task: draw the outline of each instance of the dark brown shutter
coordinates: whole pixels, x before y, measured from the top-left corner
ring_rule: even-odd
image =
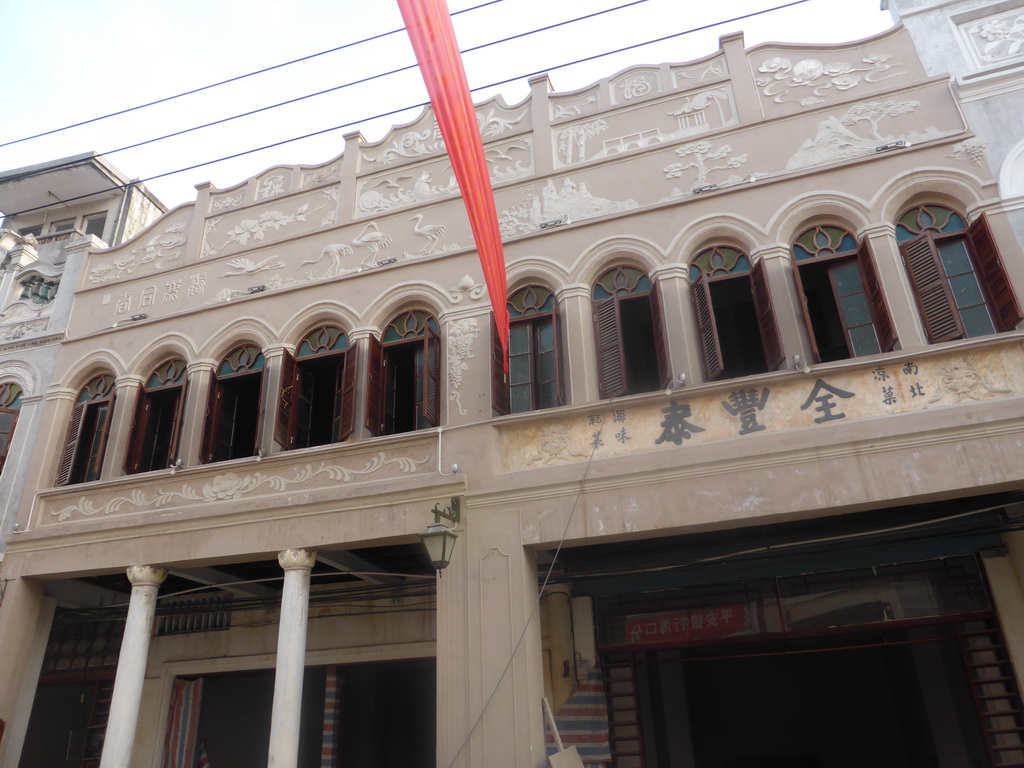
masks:
[[[262,436],[266,427],[265,420],[266,399],[269,393],[266,390],[270,382],[270,377],[265,376],[265,368],[251,375],[257,375],[260,377],[259,388],[259,395],[256,412],[253,416],[256,420],[257,426],[254,443],[251,447],[251,456],[257,455],[262,445]],[[238,418],[245,418],[245,414],[240,414]]]
[[[296,425],[297,409],[293,406],[299,390],[299,371],[295,356],[285,349],[282,357],[281,366],[281,380],[277,416],[275,426],[275,441],[286,450],[294,448],[296,436]]]
[[[76,450],[80,439],[83,419],[87,403],[79,402],[74,405],[56,477],[55,484],[61,486],[68,484],[73,466]]]
[[[613,297],[599,301],[594,304],[594,318],[600,397],[604,399],[621,396],[627,394],[627,383],[620,317],[617,298]]]
[[[202,447],[200,460],[204,463],[212,462],[216,444],[217,431],[220,419],[221,391],[216,375],[211,375],[210,386],[205,414],[205,422]]]
[[[179,457],[181,436],[183,431],[185,409],[187,405],[187,397],[189,389],[190,377],[186,374],[185,381],[179,390],[178,399],[174,408],[172,431],[169,446],[168,460],[169,466],[173,466]]]
[[[812,356],[813,362],[820,362],[820,355],[816,339],[815,330],[811,318],[807,299],[802,282],[800,271],[799,263],[793,255],[791,263],[792,270],[800,302]]]
[[[335,404],[336,412],[335,421],[334,440],[339,443],[349,437],[354,432],[355,422],[356,390],[358,375],[359,343],[355,342],[344,354],[340,386],[335,395]]]
[[[858,248],[857,259],[871,311],[872,320],[880,348],[880,352],[890,352],[896,347],[897,339],[881,283],[878,277],[875,261],[871,247],[866,236]]]
[[[962,338],[965,332],[954,304],[940,261],[939,252],[927,232],[901,244],[900,248],[908,274],[911,280],[926,333],[930,342],[935,343]]]
[[[710,293],[710,289],[706,274],[702,271],[697,280],[691,283],[690,288],[691,303],[694,309],[699,344],[701,352],[704,376],[706,381],[712,381],[719,377],[724,369],[724,365],[714,317]]]
[[[102,477],[104,457],[109,435],[115,414],[116,391],[112,387],[107,402],[107,417],[103,423],[99,427],[99,441],[98,450],[96,456],[99,469],[98,477]]]
[[[557,305],[552,315],[552,319],[555,359],[556,393],[558,405],[565,405],[567,401],[565,394],[565,386],[566,378],[564,368],[564,362],[562,328],[564,324],[562,320],[562,307]]]
[[[144,388],[140,389],[136,408],[131,427],[128,448],[125,456],[124,469],[127,474],[135,474],[139,472],[140,468],[141,455],[151,410],[151,402]]]
[[[969,241],[974,253],[980,281],[988,297],[996,331],[1001,332],[1013,330],[1024,319],[1011,284],[1006,273],[987,220],[987,215],[983,214],[969,229]]]
[[[424,420],[431,426],[438,426],[440,421],[441,348],[441,341],[440,334],[427,325],[425,329],[424,398],[422,406]]]
[[[752,296],[758,321],[764,351],[766,364],[769,371],[776,370],[785,363],[785,355],[770,293],[765,260],[761,258],[753,267],[750,274]]]
[[[385,403],[384,390],[386,382],[385,367],[385,357],[382,342],[371,335],[368,339],[366,416],[365,425],[368,431],[375,436],[383,435],[384,425],[384,411]]]
[[[491,318],[491,406],[493,414],[499,416],[510,414],[510,394],[508,377],[505,371],[505,353],[501,346],[495,318],[492,313]]]
[[[662,386],[667,386],[671,379],[663,316],[660,284],[655,281],[649,295],[653,334],[658,370],[659,380]]]

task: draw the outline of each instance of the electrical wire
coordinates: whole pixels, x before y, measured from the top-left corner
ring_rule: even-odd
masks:
[[[416,62],[311,93],[191,127],[117,148],[98,152],[97,155],[108,156],[225,123],[300,102],[351,87],[364,84],[407,71],[417,69]],[[651,0],[632,0],[626,3],[574,18],[537,28],[461,50],[462,55],[475,52],[537,34],[644,3]],[[6,177],[4,181],[8,183],[70,167],[74,167],[86,162],[81,160],[71,160],[65,163],[49,165],[45,168],[32,170]],[[532,75],[518,76],[504,82],[516,81]],[[129,110],[139,109],[162,102],[153,102]],[[365,122],[365,118],[355,122]],[[504,0],[493,0],[498,3]],[[481,87],[492,87],[496,84]],[[0,148],[7,145],[0,144]]]
[[[429,102],[420,102],[345,123],[258,147],[147,177],[64,200],[59,203],[52,203],[5,214],[9,217],[54,208],[59,205],[123,189],[133,185],[152,181],[304,140],[418,108],[429,106]],[[473,88],[473,92],[489,89],[541,74],[558,70],[698,32],[809,2],[811,0],[794,0],[786,3],[664,36],[564,63],[540,69]],[[89,161],[71,161],[65,166],[51,166],[43,170],[27,172],[15,179],[8,178],[4,181],[15,180],[64,167],[72,167]],[[531,33],[523,33],[508,39],[512,39]],[[479,46],[470,50],[476,50],[484,46]],[[394,71],[403,71],[407,67]]]
[[[22,138],[0,143],[0,148],[51,135],[68,130],[137,111],[252,77],[343,50],[367,43],[376,41],[405,31],[404,27],[354,41],[346,44],[236,76],[210,84],[96,117]],[[499,3],[505,0],[489,0],[475,6],[451,13],[453,17]]]

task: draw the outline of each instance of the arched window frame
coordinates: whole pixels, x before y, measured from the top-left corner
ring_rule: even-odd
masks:
[[[985,214],[968,227],[961,215],[946,206],[922,203],[905,211],[897,221],[896,236],[929,342],[934,343],[1013,330],[1024,317],[1004,267]],[[949,268],[962,270],[950,275]]]
[[[657,287],[643,271],[630,264],[619,264],[606,269],[595,282],[592,288],[594,323],[600,395],[602,399],[642,393],[660,388],[667,382],[668,368],[660,299]],[[650,326],[649,337],[643,328],[647,322]]]
[[[186,361],[181,358],[174,358],[159,365],[150,375],[141,389],[133,420],[129,445],[125,458],[125,473],[130,474],[169,468],[177,460],[186,399],[187,385]]]
[[[689,273],[691,298],[701,352],[704,377],[707,381],[770,371],[780,367],[786,361],[769,287],[764,259],[752,264],[748,255],[736,248],[724,245],[717,245],[703,249],[691,260]],[[740,280],[749,286],[750,298],[761,344],[762,359],[751,362],[745,358],[741,367],[726,358],[736,356],[732,346],[728,355],[723,354],[722,333],[715,313],[714,284],[726,281],[734,287]]]
[[[14,382],[0,383],[0,472],[3,467],[9,454],[11,443],[21,408],[22,387]]]
[[[817,225],[802,232],[793,243],[792,249],[794,273],[813,357],[816,362],[826,362],[891,351],[896,347],[897,339],[869,243],[866,237],[859,245],[851,233],[835,225]],[[840,351],[837,344],[828,344],[827,330],[834,322],[841,326],[845,350]]]
[[[344,330],[336,325],[323,323],[310,330],[298,344],[295,354],[285,351],[282,361],[282,376],[274,440],[285,449],[302,448],[339,442],[349,437],[354,430],[355,416],[358,350],[356,345],[351,345]],[[317,420],[325,413],[330,413],[330,423]]]
[[[240,344],[223,357],[212,378],[207,409],[207,416],[201,458],[204,463],[214,462],[256,455],[260,444],[263,414],[263,376],[265,360],[261,350],[253,344]]]
[[[57,486],[88,482],[100,479],[104,457],[115,400],[115,377],[110,374],[99,374],[88,381],[76,398],[63,448],[55,482]]]
[[[559,313],[555,295],[549,288],[538,284],[531,284],[518,289],[509,296],[507,304],[510,319],[509,338],[509,371],[505,373],[505,360],[492,315],[492,408],[496,414],[521,413],[558,406],[564,403]]]
[[[441,340],[438,322],[430,313],[422,310],[409,310],[398,315],[386,325],[380,339],[373,337],[369,339],[368,359],[366,427],[372,435],[392,434],[438,426],[440,421],[441,361]],[[405,380],[411,372],[413,380],[412,389],[405,387]]]

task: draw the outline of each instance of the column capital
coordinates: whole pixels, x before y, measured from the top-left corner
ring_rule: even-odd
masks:
[[[127,577],[133,586],[158,586],[163,582],[167,575],[167,569],[162,567],[145,565],[130,566],[126,569]]]
[[[316,551],[303,549],[286,549],[278,553],[278,561],[283,570],[287,571],[292,570],[311,570],[316,560]]]

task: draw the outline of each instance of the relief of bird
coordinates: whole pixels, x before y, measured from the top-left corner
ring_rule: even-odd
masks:
[[[237,272],[226,272],[223,276],[228,276],[246,274],[252,274],[263,270],[280,268],[285,265],[278,255],[274,255],[264,259],[257,263],[248,258],[237,258],[227,262],[227,265],[233,269],[238,270]]]
[[[325,274],[325,277],[333,277],[342,273],[341,263],[343,258],[354,256],[354,250],[343,242],[326,245],[318,257],[302,262],[301,266],[318,263],[326,256],[331,256],[331,263]]]
[[[360,264],[360,268],[369,267],[373,265],[373,259],[379,251],[386,249],[391,246],[392,238],[388,235],[380,231],[378,226],[375,222],[371,222],[364,227],[360,235],[352,240],[353,245],[365,247],[369,249],[370,253],[366,259]]]
[[[420,214],[416,214],[409,220],[416,222],[413,229],[415,234],[427,238],[428,242],[420,252],[431,252],[437,247],[438,242],[445,232],[445,226],[437,224],[423,224],[424,215]]]

